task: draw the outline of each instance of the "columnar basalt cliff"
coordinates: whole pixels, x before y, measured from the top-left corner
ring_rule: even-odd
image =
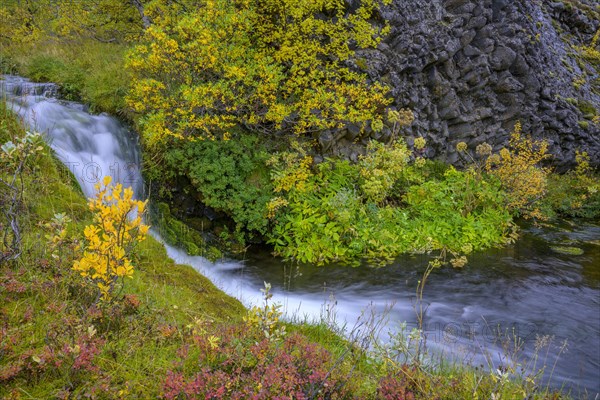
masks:
[[[560,169],[572,166],[576,150],[588,152],[594,165],[600,165],[600,124],[597,117],[600,112],[600,64],[581,55],[581,46],[590,46],[600,26],[600,9],[595,0],[565,0],[561,2],[538,0],[396,0],[381,13],[391,26],[390,34],[377,50],[358,53],[355,66],[369,73],[371,79],[384,81],[390,85],[395,107],[413,109],[416,120],[404,134],[410,144],[413,137],[422,136],[428,140],[428,156],[437,157],[452,163],[460,162],[454,146],[463,140],[472,148],[482,142],[489,142],[497,150],[505,145],[516,121],[521,120],[525,131],[550,142],[555,164]],[[325,151],[356,158],[362,144],[356,142],[357,128],[341,132],[323,132],[319,139]],[[385,141],[390,135],[388,128],[379,133],[371,132],[370,136]]]

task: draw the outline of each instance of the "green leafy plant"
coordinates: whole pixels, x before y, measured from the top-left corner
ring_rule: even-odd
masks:
[[[584,152],[576,152],[576,168],[564,174],[551,174],[548,179],[548,187],[547,194],[541,203],[542,209],[547,213],[552,216],[557,214],[563,216],[589,218],[591,219],[600,217],[600,178],[596,172],[590,167],[588,154]]]
[[[500,181],[473,169],[462,172],[450,167],[443,173],[431,173],[436,168],[429,162],[417,157],[413,163],[409,160],[414,157],[403,142],[397,142],[392,146],[370,145],[367,153],[357,165],[343,160],[327,160],[311,169],[305,162],[306,157],[301,154],[288,153],[275,155],[270,161],[273,169],[272,179],[276,188],[281,187],[281,195],[270,202],[273,226],[268,236],[277,254],[296,261],[320,264],[338,262],[355,265],[365,258],[377,264],[386,264],[404,252],[428,252],[437,250],[459,255],[505,243],[512,238],[512,215],[505,209],[506,195],[502,192]],[[464,261],[457,259],[455,266],[464,265]]]
[[[214,141],[209,140],[191,141],[179,141],[170,149],[165,149],[164,162],[168,168],[187,178],[195,190],[200,193],[202,203],[230,215],[236,225],[234,230],[250,237],[265,234],[267,230],[267,205],[272,195],[271,184],[266,171],[265,161],[268,156],[258,145],[258,137],[250,135],[239,135],[236,140]]]
[[[360,159],[361,192],[365,194],[366,199],[377,204],[381,204],[390,194],[390,192],[394,185],[403,175],[410,159],[411,153],[402,142],[397,142],[388,147],[379,142],[371,141],[368,145],[367,150],[367,154]]]

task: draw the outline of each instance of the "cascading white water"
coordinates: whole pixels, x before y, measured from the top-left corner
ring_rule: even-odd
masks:
[[[121,125],[116,119],[107,115],[91,115],[84,110],[84,106],[73,102],[61,101],[56,98],[57,88],[56,84],[34,83],[16,76],[6,76],[0,83],[0,91],[6,98],[8,106],[21,117],[29,129],[42,133],[58,157],[76,177],[85,195],[89,197],[94,194],[94,185],[107,175],[113,176],[114,181],[133,188],[137,198],[143,198],[143,183],[140,171],[140,158],[139,149],[126,128]]]
[[[94,185],[105,176],[109,175],[113,177],[113,182],[121,183],[126,187],[131,186],[137,198],[144,199],[144,185],[140,171],[141,161],[138,146],[129,131],[116,119],[107,115],[90,115],[81,104],[57,99],[58,85],[50,83],[35,83],[21,77],[6,75],[0,82],[0,93],[5,99],[9,107],[20,116],[29,129],[42,133],[58,157],[70,170],[74,175],[86,196],[91,198],[95,193]],[[189,256],[182,250],[164,243],[157,231],[151,229],[151,234],[165,245],[168,254],[175,262],[190,265],[211,280],[226,293],[239,299],[247,306],[258,304],[262,299],[259,285],[245,281],[242,277],[233,277],[223,272],[243,269],[244,263],[232,261],[212,263],[202,257]],[[281,292],[275,292],[273,300],[282,304],[290,317],[299,316],[314,320],[319,318],[328,296],[324,294],[322,299],[311,296],[287,296]],[[351,324],[359,316],[364,305],[353,301],[346,305],[338,304],[337,310],[341,321],[348,320]]]
[[[571,344],[569,352],[558,360],[555,349],[548,355],[549,371],[556,359],[550,386],[560,387],[585,388],[593,395],[600,392],[600,314],[599,251],[590,244],[584,257],[561,258],[552,253],[547,244],[561,240],[596,241],[600,238],[600,226],[590,225],[570,232],[533,230],[512,248],[472,256],[464,271],[440,271],[430,276],[424,293],[428,306],[425,313],[428,347],[440,349],[475,365],[487,365],[482,346],[495,367],[508,361],[496,339],[496,327],[514,331],[525,340],[523,350],[524,356],[532,356],[536,335],[555,335],[557,340],[568,338]],[[408,321],[410,326],[417,326],[413,304],[416,283],[427,260],[408,257],[392,266],[377,270],[364,266],[357,268],[340,267],[316,268],[306,265],[300,273],[286,271],[282,263],[272,258],[251,254],[247,262],[231,261],[212,263],[201,257],[188,256],[184,251],[165,244],[169,256],[178,263],[188,264],[210,279],[220,288],[249,306],[261,302],[263,279],[273,284],[274,301],[282,304],[289,317],[319,321],[322,317],[351,328],[364,311],[383,312],[393,303],[385,329],[393,330],[402,321]],[[115,119],[106,115],[90,115],[82,105],[56,99],[57,85],[33,82],[19,77],[6,76],[0,82],[0,94],[31,130],[42,131],[59,158],[74,174],[87,197],[94,195],[94,185],[105,175],[111,175],[114,181],[133,187],[136,197],[144,199],[144,186],[140,171],[139,147],[130,132]],[[159,232],[152,232],[160,240]]]

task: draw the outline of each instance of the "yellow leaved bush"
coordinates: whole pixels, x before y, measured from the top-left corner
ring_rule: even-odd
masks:
[[[348,62],[354,59],[356,49],[375,48],[390,28],[373,23],[380,6],[379,0],[363,0],[357,8],[351,10],[344,1],[319,0],[298,2],[293,0],[210,0],[189,7],[186,13],[175,19],[155,18],[152,26],[146,30],[144,40],[129,53],[126,64],[132,75],[132,88],[127,98],[129,106],[140,115],[140,123],[146,143],[153,145],[173,137],[221,139],[224,134],[237,126],[268,133],[291,132],[301,135],[325,129],[339,128],[349,122],[364,127],[369,121],[375,126],[382,125],[384,109],[390,102],[386,85],[369,82],[366,75],[349,67]]]
[[[537,201],[543,197],[546,191],[549,170],[540,166],[541,162],[549,157],[548,150],[548,142],[541,140],[535,140],[528,136],[522,134],[521,122],[517,122],[509,142],[509,147],[501,150],[498,155],[492,155],[486,159],[486,170],[497,177],[501,181],[503,188],[508,193],[507,206],[512,210],[518,212],[525,218],[536,218],[545,219],[536,205]]]
[[[146,205],[145,201],[134,200],[132,188],[123,188],[122,184],[111,185],[111,177],[107,176],[96,187],[97,193],[95,197],[89,199],[89,208],[94,214],[94,223],[84,229],[85,244],[82,257],[74,262],[73,269],[98,288],[98,299],[103,302],[112,302],[115,288],[121,283],[123,278],[132,277],[134,271],[134,267],[129,256],[135,245],[145,239],[149,226],[143,223],[142,218]]]

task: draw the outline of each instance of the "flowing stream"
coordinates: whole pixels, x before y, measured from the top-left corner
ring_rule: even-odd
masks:
[[[543,385],[570,390],[575,397],[586,395],[593,400],[600,392],[600,224],[565,221],[561,226],[524,227],[519,241],[511,246],[471,255],[469,264],[462,270],[443,269],[434,271],[428,278],[423,296],[424,318],[423,328],[430,353],[474,366],[495,369],[520,361],[529,373],[537,353],[537,368],[545,365]],[[355,325],[364,330],[372,314],[383,321],[382,339],[390,332],[398,332],[403,321],[407,331],[417,326],[415,292],[428,260],[427,256],[404,256],[386,268],[330,266],[318,268],[310,265],[292,267],[271,256],[266,249],[252,248],[242,261],[209,262],[203,258],[189,256],[181,250],[165,244],[169,256],[177,262],[191,265],[227,293],[250,305],[259,303],[262,298],[261,289],[264,281],[272,283],[275,302],[281,303],[289,318],[330,323],[349,333]],[[136,139],[127,128],[109,115],[90,115],[82,104],[56,99],[57,85],[33,82],[14,76],[4,76],[0,84],[0,95],[31,129],[42,132],[59,158],[74,174],[87,197],[93,194],[93,185],[105,175],[112,175],[114,180],[133,187],[138,198],[144,198],[144,187],[140,172],[140,154]],[[582,248],[583,255],[567,255],[554,251],[553,246],[562,245]],[[522,345],[517,353],[512,351],[514,346],[505,346],[515,337],[519,337]],[[542,341],[550,342],[536,352]],[[152,233],[160,240],[159,233]]]

